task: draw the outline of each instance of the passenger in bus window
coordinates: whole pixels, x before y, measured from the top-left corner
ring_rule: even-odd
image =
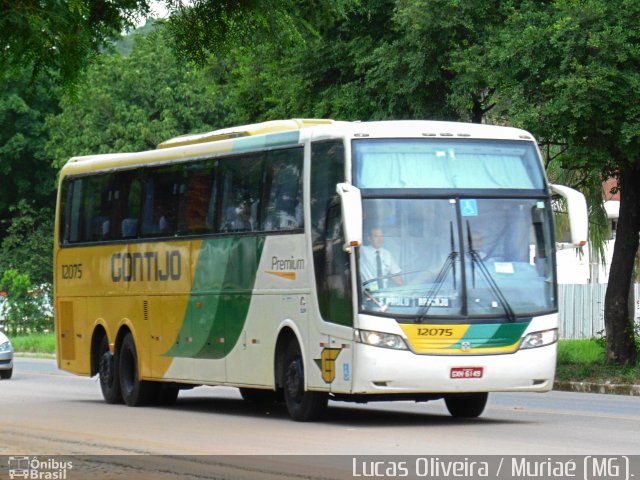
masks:
[[[400,286],[404,284],[404,278],[400,275],[401,269],[391,253],[383,247],[384,241],[384,234],[382,229],[378,227],[370,228],[368,239],[368,245],[363,246],[360,251],[360,267],[361,279],[367,289],[372,290],[387,288],[390,279],[394,285]]]
[[[250,199],[244,199],[237,207],[229,209],[226,216],[226,222],[223,228],[223,231],[232,232],[247,232],[253,230],[252,217],[252,203]]]

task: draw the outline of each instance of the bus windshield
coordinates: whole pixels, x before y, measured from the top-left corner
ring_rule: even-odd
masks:
[[[497,317],[515,321],[515,316],[530,316],[555,310],[555,299],[551,228],[548,202],[535,199],[412,199],[377,199],[363,199],[365,242],[358,252],[358,265],[361,311],[408,317],[420,322],[432,317],[438,318]]]
[[[353,141],[354,177],[354,184],[362,189],[418,188],[459,189],[544,189],[544,179],[534,142],[496,140],[447,139],[428,139],[366,139]]]

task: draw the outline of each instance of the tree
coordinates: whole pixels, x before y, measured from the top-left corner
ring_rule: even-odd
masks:
[[[28,66],[34,78],[43,75],[58,78],[64,83],[68,83],[76,79],[78,74],[87,64],[111,39],[119,37],[124,28],[133,26],[136,20],[143,18],[149,13],[150,0],[64,0],[60,1],[44,0],[22,0],[18,2],[7,0],[0,0],[0,73],[3,76],[14,68]]]
[[[68,86],[74,84],[80,74],[110,43],[150,14],[152,0],[22,0],[18,2],[0,0],[0,78],[13,68],[28,66],[34,79],[41,75],[49,76]],[[210,52],[222,53],[234,42],[247,41],[258,33],[283,38],[297,34],[308,25],[301,13],[310,12],[317,16],[339,8],[346,0],[315,0],[301,5],[293,0],[193,0],[186,2],[179,0],[163,0],[164,4],[172,14],[169,21],[176,49],[183,57],[203,64]]]
[[[44,151],[47,133],[44,127],[46,116],[59,111],[57,104],[60,94],[50,81],[43,79],[30,85],[30,74],[28,69],[12,69],[12,76],[0,83],[0,167],[0,173],[3,179],[0,191],[0,241],[5,236],[14,216],[23,210],[15,207],[23,200],[37,209],[48,207],[52,208],[55,201],[55,185],[56,171],[52,166]]]
[[[89,68],[77,85],[73,93],[65,95],[61,101],[62,112],[49,118],[47,122],[50,137],[46,147],[49,157],[57,167],[62,166],[71,156],[154,149],[163,140],[189,132],[206,131],[223,124],[227,113],[223,104],[225,92],[207,79],[207,72],[177,61],[168,43],[166,32],[161,28],[146,36],[136,35],[132,55],[103,54],[97,62]]]
[[[23,335],[31,333],[40,333],[53,327],[53,321],[47,292],[40,291],[35,288],[27,274],[20,274],[17,270],[9,269],[4,272],[0,278],[0,290],[6,293],[5,319],[7,330],[11,335]]]
[[[11,221],[7,230],[7,234],[1,242],[0,253],[0,273],[13,269],[29,276],[35,285],[52,284],[52,233],[54,226],[54,220],[55,210],[53,204],[41,207],[36,207],[35,202],[20,198],[16,206],[10,208]]]
[[[393,17],[396,34],[391,42],[379,48],[380,65],[376,70],[383,73],[380,83],[387,86],[385,94],[393,92],[395,84],[402,87],[398,93],[404,97],[405,111],[413,112],[412,117],[422,117],[469,121],[479,123],[484,121],[496,102],[496,88],[493,75],[487,60],[487,46],[503,25],[513,7],[512,3],[499,0],[473,1],[461,2],[457,0],[396,0]],[[385,73],[386,65],[395,64],[395,74]]]
[[[607,339],[606,359],[611,363],[636,365],[637,353],[634,341],[633,316],[628,307],[634,260],[638,247],[640,227],[640,105],[640,24],[640,3],[626,0],[557,0],[548,4],[530,1],[514,12],[492,48],[492,64],[500,77],[502,93],[511,99],[509,115],[551,143],[566,143],[572,155],[570,167],[599,171],[603,179],[615,175],[619,181],[621,200],[617,234],[605,301],[605,323]]]

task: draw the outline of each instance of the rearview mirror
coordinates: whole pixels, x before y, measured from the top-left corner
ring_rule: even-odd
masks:
[[[588,213],[586,201],[584,195],[578,191],[562,185],[550,185],[552,191],[565,199],[569,221],[570,237],[571,243],[558,244],[557,249],[570,248],[577,248],[586,245],[588,238]]]
[[[344,250],[349,251],[354,247],[362,245],[363,227],[363,219],[361,193],[357,187],[346,183],[339,183],[337,186],[337,192],[341,199],[342,219],[343,224],[345,241]]]

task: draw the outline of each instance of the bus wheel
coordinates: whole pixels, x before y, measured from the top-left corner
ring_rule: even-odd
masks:
[[[129,406],[140,406],[149,404],[154,398],[157,391],[158,384],[153,382],[143,381],[139,379],[138,370],[138,363],[136,347],[131,333],[129,333],[123,338],[119,353],[119,358],[118,362],[119,368],[120,386],[124,402]]]
[[[480,416],[485,408],[488,397],[488,393],[472,393],[468,394],[456,394],[445,397],[445,403],[449,412],[453,417],[460,418],[474,418]]]
[[[245,401],[264,404],[275,403],[277,399],[276,391],[271,390],[252,388],[241,387],[239,390],[242,397]]]
[[[323,414],[326,409],[328,401],[328,393],[324,392],[319,392],[305,391],[304,366],[300,349],[296,341],[291,341],[288,346],[285,353],[283,365],[283,383],[284,397],[287,408],[290,415],[293,420],[303,422],[316,420]]]
[[[107,337],[104,335],[99,345],[98,357],[99,361],[98,370],[102,394],[106,403],[111,404],[122,403],[122,398],[119,380],[117,358],[110,352]]]

